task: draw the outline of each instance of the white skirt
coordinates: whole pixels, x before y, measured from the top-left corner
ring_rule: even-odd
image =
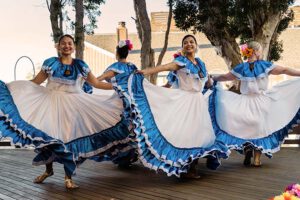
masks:
[[[26,122],[43,131],[50,136],[61,140],[65,143],[75,139],[99,132],[115,125],[121,120],[120,116],[123,109],[122,102],[116,94],[110,95],[103,95],[99,94],[101,90],[97,90],[97,95],[82,93],[68,93],[68,92],[52,90],[42,86],[37,85],[30,81],[15,81],[8,84],[7,85],[15,103],[21,116]]]
[[[132,74],[129,78],[122,76],[116,76],[116,82],[115,84],[131,104],[131,115],[134,126],[134,130],[140,159],[145,166],[154,170],[162,170],[169,175],[180,176],[181,173],[186,173],[191,163],[198,158],[210,158],[210,162],[207,166],[212,169],[216,169],[220,164],[219,159],[228,157],[229,152],[225,145],[215,140],[215,135],[208,110],[208,99],[200,92],[193,92],[176,89],[170,89],[157,86],[150,83],[140,74]]]
[[[280,83],[276,85],[272,88],[259,94],[248,95],[238,94],[224,90],[220,87],[217,87],[215,110],[217,124],[222,131],[220,133],[219,139],[232,148],[240,149],[243,143],[252,143],[252,144],[266,153],[276,152],[287,135],[290,129],[300,123],[299,113],[300,103],[300,78],[296,78],[291,80]]]

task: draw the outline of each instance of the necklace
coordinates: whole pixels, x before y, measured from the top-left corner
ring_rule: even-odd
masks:
[[[69,65],[65,64],[62,63],[61,58],[59,58],[60,61],[63,69],[64,65],[66,66],[66,68],[64,72],[64,76],[67,77],[71,75],[71,66],[73,66],[74,61],[72,58],[72,63]]]
[[[67,66],[67,68],[64,73],[65,76],[69,76],[71,73],[70,66]]]

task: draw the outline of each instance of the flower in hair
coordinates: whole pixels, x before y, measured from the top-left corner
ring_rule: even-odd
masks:
[[[180,56],[182,56],[182,50],[180,48],[174,55],[173,53],[173,57],[176,58]]]
[[[240,46],[242,56],[248,58],[252,56],[254,51],[251,47],[250,49],[247,44],[244,44]]]
[[[133,46],[131,42],[129,41],[131,40],[120,40],[118,44],[118,47],[121,48],[125,46],[127,46],[128,50],[132,50]]]
[[[132,50],[133,46],[133,45],[130,40],[125,40],[127,47],[128,45],[128,50]]]
[[[118,44],[118,47],[121,48],[125,46],[126,45],[126,41],[122,40],[120,40]]]

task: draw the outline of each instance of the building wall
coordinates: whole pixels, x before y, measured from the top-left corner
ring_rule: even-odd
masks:
[[[282,65],[300,69],[300,60],[298,57],[300,50],[300,29],[291,28],[284,31],[280,36],[280,40],[282,40],[284,51],[280,60],[276,62]],[[209,72],[213,74],[218,74],[228,72],[228,68],[223,59],[216,52],[214,48],[210,43],[206,36],[202,33],[197,33],[196,36],[199,46],[198,56],[204,61]],[[165,32],[167,23],[168,12],[153,12],[151,15],[152,39],[152,47],[155,52],[155,61],[156,63],[164,43]],[[162,64],[163,64],[173,61],[173,55],[177,50],[181,48],[181,40],[187,33],[179,30],[175,25],[174,18],[172,21],[168,44],[168,49],[164,57]],[[86,36],[86,41],[105,50],[114,54],[117,43],[117,34],[97,34],[92,36]],[[128,55],[128,60],[134,63],[139,67],[141,65],[140,56],[141,43],[136,33],[129,33],[128,38],[133,42],[133,51]],[[295,18],[292,26],[300,26],[300,6],[291,7],[295,14]],[[271,77],[271,85],[279,81],[289,78],[288,76],[277,76],[275,77]],[[100,73],[111,63],[104,60],[100,68],[99,66],[95,71]],[[88,59],[94,62],[92,58]]]
[[[93,73],[94,74],[97,76],[102,74],[105,69],[110,65],[116,61],[115,58],[114,54],[109,52],[105,50],[95,46],[87,42],[85,42],[84,59],[85,61],[89,66]]]
[[[293,10],[294,14],[294,20],[290,23],[290,27],[300,27],[300,6],[295,6],[290,8]]]
[[[167,28],[168,14],[170,13],[166,12],[152,12],[151,15],[151,30],[154,32],[165,32]],[[175,25],[175,21],[173,17],[171,21],[170,32],[180,32],[180,29]]]
[[[300,59],[298,58],[300,50],[300,29],[287,29],[281,34],[279,39],[283,41],[283,45],[284,51],[281,58],[277,63],[279,63],[285,66],[288,66],[296,68],[300,68]],[[206,64],[209,69],[216,72],[220,71],[226,71],[227,67],[223,59],[219,56],[217,54],[214,48],[204,34],[200,33],[195,35],[197,39],[199,44],[199,48],[198,55]],[[116,34],[97,34],[99,35],[87,36],[86,41],[96,46],[98,46],[108,51],[113,55],[117,43]],[[173,55],[177,50],[181,48],[181,41],[184,35],[188,34],[184,32],[174,32],[170,33],[168,45],[168,52],[164,55],[163,63],[167,63],[172,61]],[[128,58],[134,63],[138,66],[140,66],[140,51],[141,45],[137,35],[130,33],[129,38],[133,44],[133,50],[130,54]],[[152,34],[152,46],[156,52],[155,53],[156,62],[164,42],[164,33],[157,32]]]

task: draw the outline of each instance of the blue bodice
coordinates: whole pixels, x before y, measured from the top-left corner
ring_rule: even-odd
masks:
[[[173,62],[180,66],[182,68],[180,70],[174,71],[169,72],[168,76],[167,77],[168,83],[173,86],[176,87],[186,90],[202,91],[206,81],[208,80],[208,76],[206,68],[204,63],[200,58],[196,57],[195,59],[197,63],[198,64],[195,64],[186,57],[184,56],[180,56],[176,58],[175,58]]]
[[[253,80],[259,78],[267,77],[270,71],[275,67],[272,62],[261,60],[257,60],[257,61],[250,63],[251,62],[246,62],[239,64],[236,66],[234,68],[231,72],[234,76],[235,75],[238,79],[243,80]],[[250,69],[250,65],[253,64],[254,66],[252,70]]]
[[[129,62],[127,63],[120,62],[116,62],[114,63],[107,68],[104,73],[108,71],[112,71],[119,74],[127,73],[130,74],[136,70],[137,70],[137,68],[134,64]],[[109,82],[112,80],[106,80]]]
[[[269,72],[277,66],[268,61],[261,60],[257,60],[257,61],[250,63],[248,62],[242,63],[236,66],[231,72],[234,76],[240,80],[241,80],[240,92],[243,94],[260,94],[268,89],[268,80]],[[253,66],[252,70],[250,67],[251,63]]]
[[[44,62],[41,70],[48,74],[48,80],[47,87],[52,89],[64,91],[69,92],[80,92],[84,89],[82,89],[84,82],[87,77],[90,70],[87,64],[83,61],[79,59],[73,59],[73,60],[72,64],[68,65],[67,64],[63,64],[58,57],[51,57],[53,58],[46,59]],[[85,85],[85,87],[87,86],[89,85]]]

